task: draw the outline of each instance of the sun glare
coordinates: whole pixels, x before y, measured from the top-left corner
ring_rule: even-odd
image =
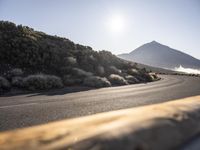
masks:
[[[111,31],[115,33],[119,33],[124,31],[125,27],[125,21],[123,16],[119,15],[115,15],[111,17],[110,18],[108,22],[110,22],[108,24],[110,31]]]

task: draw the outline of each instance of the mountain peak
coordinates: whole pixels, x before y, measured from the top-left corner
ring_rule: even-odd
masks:
[[[143,44],[151,47],[155,47],[153,48],[158,47],[156,48],[164,47],[168,47],[169,49],[169,47],[158,42],[154,40],[153,41],[145,44]]]
[[[150,44],[161,44],[157,42],[158,41],[152,40],[154,41],[150,42]]]
[[[197,59],[187,54],[169,47],[165,45],[161,44],[156,41],[152,41],[141,46],[129,53],[125,55],[121,55],[120,54],[121,58],[131,61],[131,60],[136,62],[152,66],[162,68],[175,69],[173,68],[178,67],[181,65],[187,68],[199,69],[200,67],[200,60]]]

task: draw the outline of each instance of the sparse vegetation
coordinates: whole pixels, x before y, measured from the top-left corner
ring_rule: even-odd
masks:
[[[13,23],[4,21],[0,21],[0,76],[6,77],[13,87],[29,89],[29,90],[42,89],[48,89],[62,87],[62,80],[65,86],[84,85],[95,87],[100,87],[114,85],[121,85],[132,84],[142,82],[152,81],[146,70],[137,69],[137,64],[120,59],[108,51],[103,50],[98,52],[93,50],[91,47],[73,43],[73,42],[65,38],[60,38],[62,37],[48,35],[42,32],[35,31],[31,28],[20,25],[17,26]]]

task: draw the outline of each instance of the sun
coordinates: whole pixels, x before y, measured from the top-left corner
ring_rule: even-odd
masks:
[[[111,31],[115,33],[120,33],[124,31],[125,27],[125,20],[123,16],[121,15],[113,15],[113,17],[112,15],[108,21],[108,26],[110,30]]]

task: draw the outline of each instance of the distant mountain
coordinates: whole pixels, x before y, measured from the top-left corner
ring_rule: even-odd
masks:
[[[187,54],[169,47],[161,44],[155,41],[152,41],[152,42],[145,44],[141,46],[129,53],[123,54],[117,56],[126,60],[132,61],[148,65],[156,67],[171,69],[174,69],[175,67],[179,67],[180,65],[186,68],[189,68],[200,69],[200,60],[197,59]]]

